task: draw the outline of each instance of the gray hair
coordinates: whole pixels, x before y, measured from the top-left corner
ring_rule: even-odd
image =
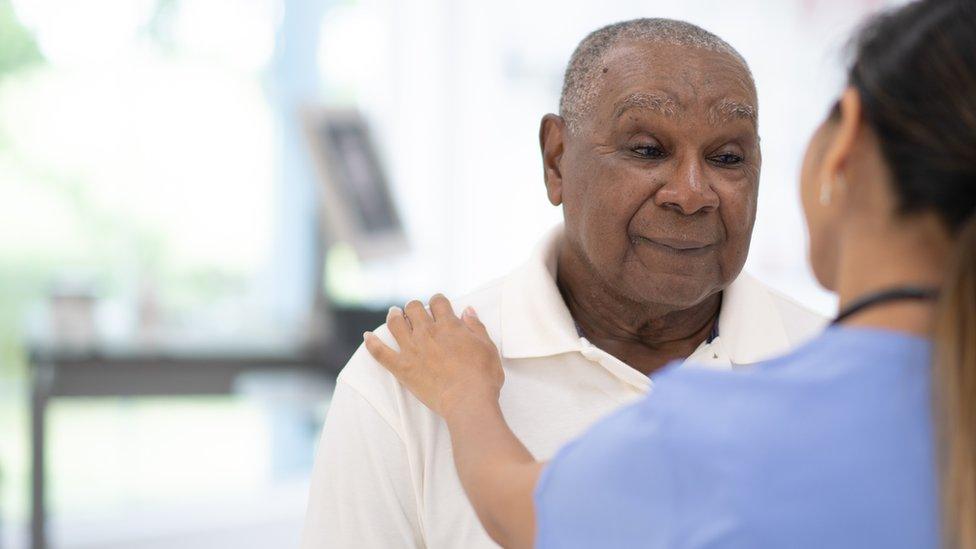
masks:
[[[640,18],[607,25],[594,31],[584,38],[575,49],[566,68],[558,112],[566,122],[571,132],[575,133],[579,128],[580,122],[592,106],[594,98],[598,95],[601,71],[599,65],[605,56],[614,46],[623,41],[661,43],[720,52],[730,55],[744,66],[751,82],[752,76],[745,59],[729,44],[717,36],[695,25],[683,21],[661,18]]]

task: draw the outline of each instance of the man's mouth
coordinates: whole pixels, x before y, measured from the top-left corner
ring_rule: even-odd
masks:
[[[634,236],[633,239],[636,244],[644,244],[674,252],[692,254],[705,251],[712,247],[713,243],[699,240],[658,237],[653,238],[640,236]]]

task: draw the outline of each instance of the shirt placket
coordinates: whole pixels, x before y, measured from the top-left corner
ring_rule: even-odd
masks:
[[[651,383],[650,379],[615,357],[592,344],[584,337],[580,337],[580,351],[584,358],[599,365],[610,373],[615,379],[624,384],[636,395],[643,394],[649,390]]]

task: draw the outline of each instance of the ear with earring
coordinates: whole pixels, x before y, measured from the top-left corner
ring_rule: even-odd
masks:
[[[841,188],[845,187],[845,181],[842,174],[838,174],[832,181],[824,181],[821,186],[819,201],[822,206],[828,206],[831,202],[832,191],[835,184]]]

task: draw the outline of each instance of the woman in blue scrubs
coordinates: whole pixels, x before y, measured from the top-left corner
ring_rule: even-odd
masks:
[[[547,463],[538,463],[508,428],[497,403],[504,376],[496,349],[472,310],[458,318],[442,295],[431,300],[429,313],[413,306],[409,315],[392,314],[387,322],[401,349],[396,353],[371,334],[365,334],[369,352],[448,424],[460,479],[487,532],[500,544],[511,547],[766,547],[853,548],[938,547],[976,548],[976,3],[972,0],[925,0],[880,15],[859,33],[847,89],[809,143],[801,174],[801,194],[809,229],[811,263],[819,282],[839,295],[842,313],[821,336],[787,356],[735,372],[672,366],[655,376],[653,395],[603,420]]]

